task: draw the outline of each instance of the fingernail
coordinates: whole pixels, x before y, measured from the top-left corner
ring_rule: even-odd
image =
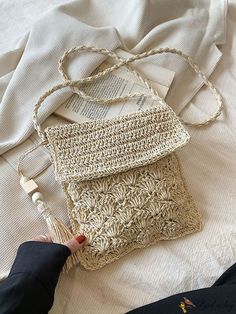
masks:
[[[83,235],[81,235],[75,238],[78,243],[81,244],[86,240],[86,237]]]

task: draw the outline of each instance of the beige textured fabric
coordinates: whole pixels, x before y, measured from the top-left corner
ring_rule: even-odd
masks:
[[[130,66],[131,62],[155,54],[167,52],[177,54],[184,58],[193,69],[203,80],[215,96],[218,106],[214,114],[202,122],[187,123],[197,126],[203,126],[215,121],[222,111],[222,99],[218,91],[189,56],[176,49],[163,48],[151,50],[131,57],[127,59],[122,59],[113,52],[106,49],[84,46],[78,46],[65,52],[59,62],[59,71],[65,79],[64,83],[55,85],[40,97],[33,110],[33,119],[35,128],[44,145],[49,149],[54,167],[55,177],[62,185],[67,196],[68,212],[74,234],[82,233],[88,238],[88,243],[84,249],[77,254],[81,263],[86,269],[95,270],[100,268],[137,248],[148,246],[160,240],[168,240],[177,238],[201,229],[200,216],[187,191],[176,160],[173,156],[157,162],[161,158],[171,153],[188,142],[189,135],[173,111],[150,85],[144,77]],[[56,91],[65,88],[69,87],[83,98],[100,103],[108,103],[138,97],[151,97],[153,101],[153,107],[130,114],[103,121],[96,121],[49,127],[43,130],[38,120],[38,111],[45,99]],[[84,93],[81,84],[91,83],[116,69],[124,65],[133,73],[148,87],[150,94],[135,93],[108,99],[98,99]],[[70,80],[64,69],[64,62],[70,53],[77,53],[82,51],[93,52],[99,52],[115,59],[118,63],[98,73],[79,80]]]
[[[64,184],[64,189],[67,195],[70,219],[74,233],[80,233],[85,234],[88,240],[88,245],[78,252],[80,262],[86,269],[95,270],[100,268],[137,248],[142,248],[154,244],[160,240],[171,240],[201,230],[200,214],[186,188],[178,161],[177,156],[173,153],[152,164],[94,180]]]
[[[98,121],[50,127],[45,130],[57,180],[62,183],[68,200],[68,212],[74,234],[84,234],[88,240],[86,248],[78,252],[79,261],[86,269],[95,270],[100,268],[137,248],[141,248],[153,244],[160,240],[168,240],[177,238],[200,230],[201,226],[199,214],[188,193],[185,188],[176,157],[172,155],[162,158],[159,162],[154,162],[189,141],[189,135],[171,109],[166,105],[155,105],[154,108],[104,121]]]
[[[79,124],[75,123],[61,126],[50,127],[45,130],[54,165],[56,179],[62,182],[69,182],[72,180],[80,181],[93,179],[127,170],[136,167],[149,164],[172,152],[177,148],[187,143],[189,139],[189,135],[180,122],[172,110],[167,106],[155,105],[155,107],[147,110],[103,121],[95,121]]]
[[[50,152],[54,168],[56,178],[62,185],[67,196],[68,212],[74,234],[82,233],[87,237],[88,242],[85,248],[78,252],[79,260],[86,269],[95,270],[100,268],[137,248],[148,246],[160,240],[168,240],[177,238],[201,229],[201,225],[199,213],[186,189],[176,156],[171,153],[188,142],[189,136],[174,112],[157,93],[153,90],[142,76],[127,65],[130,59],[134,62],[136,55],[98,74],[76,81],[72,81],[65,75],[65,84],[56,85],[42,95],[36,104],[33,113],[34,124],[39,136]],[[103,121],[96,121],[49,127],[44,131],[38,121],[38,111],[44,100],[50,95],[59,89],[69,86],[73,88],[84,98],[90,98],[99,103],[120,100],[120,97],[109,99],[98,99],[84,94],[75,84],[91,82],[121,66],[126,65],[128,69],[135,73],[149,88],[151,95],[144,95],[154,98],[153,107],[130,114]],[[221,97],[206,77],[203,82],[209,86],[215,96],[218,103],[218,109],[215,115],[204,121],[201,125],[207,124],[215,120],[221,111],[222,103]],[[89,50],[91,47],[82,46],[65,53],[59,64],[60,68],[63,58],[72,51]],[[197,73],[204,77],[197,65],[193,63],[190,57],[185,57]],[[123,96],[128,99],[137,96],[137,94]],[[106,51],[92,47],[93,51]],[[149,56],[149,52],[145,52],[141,57]],[[161,52],[168,51],[165,47]],[[182,56],[181,51],[176,52]]]

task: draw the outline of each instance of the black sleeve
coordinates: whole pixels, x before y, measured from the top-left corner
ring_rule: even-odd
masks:
[[[236,263],[235,263],[220,276],[213,285],[214,286],[228,285],[229,284],[236,285]]]
[[[186,313],[199,314],[236,314],[236,299],[235,295],[236,291],[236,264],[234,264],[217,280],[213,286],[207,288],[180,293],[155,302],[130,311],[126,314],[168,314]]]
[[[62,268],[67,258],[71,253],[68,247],[60,244],[29,241],[24,243],[19,247],[16,258],[7,279],[0,283],[0,314],[46,314],[51,308],[53,304],[55,288]]]

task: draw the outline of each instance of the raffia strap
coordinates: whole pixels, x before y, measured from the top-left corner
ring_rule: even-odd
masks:
[[[40,97],[33,110],[33,120],[35,128],[43,142],[47,144],[47,139],[45,133],[38,120],[38,111],[41,105],[46,98],[56,91],[64,88],[69,87],[82,98],[88,101],[91,101],[102,104],[113,103],[129,99],[141,97],[150,97],[160,103],[160,105],[166,105],[164,99],[153,89],[145,78],[136,70],[130,65],[133,62],[153,55],[165,53],[177,54],[183,58],[189,65],[202,79],[205,85],[209,87],[216,99],[217,107],[214,113],[207,119],[201,122],[190,122],[186,121],[182,118],[179,119],[186,125],[199,127],[207,125],[213,122],[218,118],[222,111],[223,103],[221,95],[212,83],[208,79],[191,57],[176,49],[170,48],[166,48],[152,49],[146,52],[135,55],[126,59],[119,57],[116,53],[109,50],[90,46],[80,46],[72,48],[64,53],[62,57],[59,61],[59,71],[64,78],[64,82],[56,85],[47,91]],[[124,96],[106,99],[98,98],[89,96],[79,89],[79,86],[85,83],[90,83],[123,66],[127,66],[125,67],[134,74],[148,87],[150,94],[140,93],[128,94]],[[79,53],[82,52],[94,52],[102,54],[115,60],[117,63],[101,72],[78,80],[71,80],[65,71],[64,66],[65,61],[70,54]]]

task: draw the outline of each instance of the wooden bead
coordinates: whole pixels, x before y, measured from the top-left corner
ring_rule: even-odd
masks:
[[[34,194],[33,192],[32,199],[33,203],[37,204],[36,203],[40,200],[43,201],[44,199],[43,194],[39,192],[35,192]]]
[[[38,189],[38,185],[35,182],[35,181],[31,179],[31,180],[26,181],[27,179],[28,178],[22,177],[20,181],[22,187],[27,194],[30,194],[34,192]]]

